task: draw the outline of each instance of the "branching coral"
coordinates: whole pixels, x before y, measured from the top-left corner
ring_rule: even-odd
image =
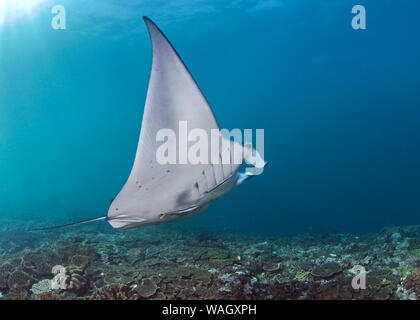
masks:
[[[417,270],[408,275],[404,282],[406,290],[407,289],[409,289],[416,293],[417,297],[420,297],[420,270]]]
[[[97,290],[94,294],[90,296],[90,299],[95,300],[137,300],[141,298],[137,291],[128,286],[122,285],[118,285],[106,286]]]
[[[6,263],[0,266],[0,289],[6,289],[8,286],[8,280],[11,273],[14,269],[12,265],[8,263]]]
[[[47,291],[49,292],[45,292],[35,295],[35,300],[62,300],[62,299],[59,295],[52,291]]]
[[[67,268],[66,269],[66,277],[67,277],[65,281],[66,285],[66,290],[72,291],[78,295],[83,295],[89,288],[89,282],[85,275],[84,274],[82,269],[72,266]]]

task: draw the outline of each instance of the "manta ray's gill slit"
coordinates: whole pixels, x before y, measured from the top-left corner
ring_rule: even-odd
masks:
[[[224,171],[224,169],[223,158],[221,154],[219,154],[220,164],[221,165],[217,167],[219,168],[221,173],[221,177],[220,181],[217,182],[219,183],[224,181],[226,177]]]
[[[203,185],[201,193],[202,194],[208,191],[209,189],[207,178],[205,172],[205,170],[203,170],[201,175],[203,183],[201,184]]]
[[[200,176],[196,179],[198,180],[193,183],[194,188],[194,192],[195,191],[200,195],[201,195],[203,190],[202,190],[204,186],[203,185],[203,181],[202,174],[200,174]]]
[[[231,173],[234,169],[234,167],[233,160],[234,160],[233,155],[231,150],[230,155],[230,164],[229,162],[230,166],[230,171]]]
[[[211,181],[211,185],[212,187],[216,185],[217,184],[216,171],[214,165],[215,164],[211,164],[211,167],[209,169],[211,173],[210,174],[212,179]]]
[[[199,197],[202,193],[201,189],[200,191],[200,186],[198,182],[197,181],[194,185],[195,189],[198,194]]]
[[[209,166],[208,165],[204,171],[205,179],[207,187],[207,190],[209,190],[212,188],[216,181],[215,179],[215,175],[213,166],[215,165],[211,164]]]

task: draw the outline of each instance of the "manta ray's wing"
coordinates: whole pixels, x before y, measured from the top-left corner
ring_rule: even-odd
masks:
[[[219,130],[215,117],[208,103],[180,57],[160,29],[149,18],[144,18],[149,32],[152,44],[152,66],[141,128],[141,132],[133,168],[125,185],[111,205],[107,215],[111,225],[118,228],[125,227],[129,224],[141,223],[155,219],[157,215],[193,207],[203,190],[211,188],[229,175],[233,174],[239,165],[231,165],[224,173],[220,166],[209,173],[209,165],[201,164],[159,164],[156,159],[156,151],[163,142],[156,142],[156,133],[163,128],[174,130],[178,137],[179,121],[187,121],[188,133],[193,129],[198,128],[205,130],[210,138],[212,129]],[[177,144],[175,151],[179,152]]]

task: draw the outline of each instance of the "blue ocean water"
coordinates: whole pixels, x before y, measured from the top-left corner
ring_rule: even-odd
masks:
[[[107,213],[110,199],[114,198],[128,177],[135,154],[151,63],[151,50],[146,28],[141,17],[147,15],[160,26],[180,54],[209,101],[221,127],[265,129],[265,158],[270,163],[263,175],[251,180],[217,201],[202,215],[178,224],[193,228],[231,229],[251,233],[296,233],[312,227],[348,231],[375,231],[385,226],[416,224],[420,223],[420,94],[420,47],[418,39],[420,4],[413,0],[391,1],[387,0],[339,1],[245,0],[241,1],[143,0],[13,0],[15,8],[0,11],[0,218],[37,221],[69,221],[94,217]],[[353,30],[351,9],[356,3],[366,6],[367,30]],[[53,30],[51,8],[57,3],[66,7],[66,30]]]

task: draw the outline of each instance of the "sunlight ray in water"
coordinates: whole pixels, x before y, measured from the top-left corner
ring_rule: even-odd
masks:
[[[38,8],[43,4],[49,1],[47,0],[0,0],[0,30],[6,23],[12,23],[18,20],[18,19],[32,17],[36,13]]]

